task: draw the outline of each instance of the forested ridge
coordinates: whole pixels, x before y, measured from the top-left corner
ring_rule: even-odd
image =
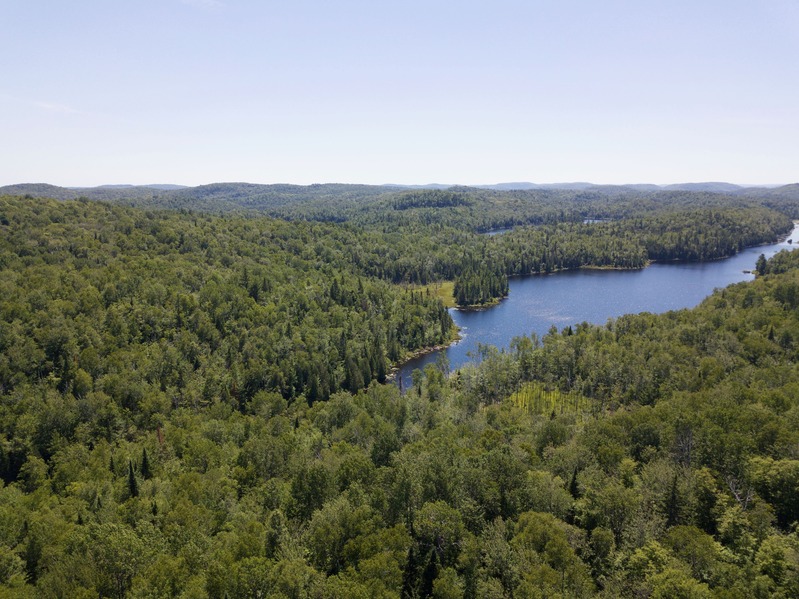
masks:
[[[677,189],[642,190],[634,186],[588,186],[583,189],[492,190],[457,186],[446,189],[407,189],[391,186],[329,184],[304,186],[219,183],[191,188],[111,187],[68,189],[45,185],[10,186],[11,191],[73,199],[85,193],[96,199],[150,209],[175,209],[251,217],[269,216],[295,222],[337,223],[355,241],[347,246],[348,258],[362,274],[396,283],[422,285],[445,280],[457,283],[457,303],[463,306],[493,304],[507,293],[507,277],[585,267],[620,268],[641,268],[653,260],[706,260],[730,256],[744,247],[771,241],[791,228],[790,218],[799,218],[799,199],[792,185],[772,190],[747,189],[748,196]],[[488,237],[480,234],[502,228],[514,228],[511,234]]]
[[[520,189],[482,188],[458,186],[441,189],[418,188],[412,189],[389,185],[324,184],[302,185],[230,182],[179,188],[175,186],[104,186],[89,188],[66,188],[44,184],[23,184],[0,187],[0,195],[14,195],[72,200],[82,197],[150,209],[193,210],[219,214],[230,213],[266,215],[293,220],[308,220],[356,223],[360,226],[408,226],[412,224],[440,224],[479,232],[522,225],[569,221],[580,222],[586,219],[619,219],[642,213],[695,208],[701,206],[721,208],[763,206],[782,212],[794,218],[799,218],[799,184],[770,188],[739,188],[722,185],[695,185],[659,187],[644,185],[591,185]]]
[[[799,380],[799,254],[783,253],[760,265],[758,280],[720,290],[694,310],[625,316],[603,326],[579,325],[537,337],[518,337],[507,352],[485,346],[474,363],[452,374],[444,361],[428,366],[405,394],[380,380],[404,353],[450,339],[452,322],[438,300],[403,283],[425,279],[403,274],[450,262],[478,275],[480,267],[541,268],[540,248],[581,248],[669,260],[675,247],[701,260],[765,240],[785,229],[785,217],[755,206],[735,212],[708,207],[594,223],[550,223],[490,238],[444,228],[424,244],[423,231],[361,230],[358,226],[133,209],[86,201],[61,202],[3,197],[0,208],[0,597],[231,597],[312,598],[363,597],[794,597],[799,595]]]
[[[362,245],[355,260],[368,274],[386,278],[392,281],[424,284],[441,280],[454,280],[457,288],[456,301],[463,306],[488,303],[507,294],[507,277],[589,267],[612,268],[643,268],[652,261],[682,260],[697,261],[728,257],[747,247],[772,241],[791,230],[793,221],[785,215],[762,207],[730,208],[708,208],[665,210],[617,220],[594,222],[565,222],[518,227],[509,232],[494,236],[477,235],[456,229],[416,225],[389,232],[369,231],[373,244],[369,247]],[[384,251],[381,239],[388,241],[388,250]]]
[[[244,403],[262,388],[278,392],[288,399],[302,393],[313,401],[344,387],[354,391],[375,379],[384,381],[390,365],[412,351],[444,342],[452,338],[452,320],[437,300],[362,275],[350,261],[348,246],[358,245],[352,234],[328,226],[263,219],[222,218],[161,212],[148,213],[91,202],[56,203],[48,200],[0,199],[0,221],[2,228],[3,360],[0,364],[0,387],[11,390],[26,379],[52,377],[60,391],[96,383],[116,401],[136,405],[153,389],[156,395],[146,400],[203,405],[220,394],[237,396]]]

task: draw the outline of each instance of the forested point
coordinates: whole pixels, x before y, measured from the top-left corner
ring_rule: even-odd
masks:
[[[454,333],[448,313],[436,296],[413,285],[454,279],[456,294],[475,280],[500,293],[503,275],[576,267],[565,259],[588,251],[618,261],[717,258],[788,231],[790,219],[763,206],[699,207],[643,211],[603,223],[545,222],[493,238],[434,224],[395,230],[391,219],[421,210],[469,210],[442,195],[444,206],[395,209],[380,226],[138,209],[84,200],[60,202],[9,196],[0,203],[0,597],[386,598],[447,597],[799,597],[799,377],[799,253],[782,253],[757,265],[758,279],[719,290],[694,310],[624,316],[603,326],[577,325],[542,337],[518,337],[507,352],[484,346],[475,362],[451,374],[445,362],[427,366],[405,393],[384,381],[390,368],[413,350],[447,342]]]

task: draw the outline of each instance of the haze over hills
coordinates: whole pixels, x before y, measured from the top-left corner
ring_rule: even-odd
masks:
[[[11,185],[0,188],[0,194],[9,195],[29,195],[34,197],[51,198],[61,200],[70,200],[82,197],[95,200],[112,201],[119,201],[133,197],[141,199],[151,197],[160,190],[150,186],[114,185],[85,188],[81,187],[62,187],[44,183],[27,183]]]
[[[616,185],[585,182],[536,183],[531,182],[503,182],[494,184],[478,184],[467,187],[508,191],[517,190],[560,189],[567,190],[582,190],[598,188],[624,187],[641,191],[675,190],[684,191],[694,191],[728,193],[733,193],[753,187],[723,182],[701,182],[661,185],[644,183],[640,184],[626,184]],[[429,183],[431,184],[411,185],[391,184],[390,187],[436,189],[447,189],[457,185],[453,184]],[[757,186],[763,188],[779,187],[775,186]]]
[[[753,187],[745,188],[739,191],[739,195],[754,196],[768,198],[794,198],[799,197],[799,183],[793,183],[793,184],[771,187]]]
[[[384,231],[387,225],[398,231],[411,227],[433,224],[471,230],[477,233],[547,222],[554,218],[578,222],[588,219],[616,220],[626,213],[619,206],[638,211],[655,211],[669,207],[673,210],[691,210],[699,205],[722,207],[748,207],[759,205],[776,210],[794,219],[799,219],[799,184],[770,188],[745,188],[725,183],[698,183],[666,186],[648,185],[596,185],[588,183],[551,184],[536,186],[532,183],[503,183],[500,187],[367,185],[331,183],[306,185],[222,182],[193,187],[161,186],[104,186],[85,188],[68,188],[45,184],[23,184],[0,187],[0,194],[69,200],[86,199],[139,208],[272,217],[292,221],[351,223],[359,227],[377,227]]]
[[[583,205],[612,198],[662,203],[681,202],[684,206],[714,198],[712,202],[724,204],[751,201],[794,215],[799,215],[799,183],[774,187],[746,187],[723,182],[686,183],[661,186],[652,184],[600,185],[583,182],[540,184],[525,182],[512,182],[480,186],[455,186],[436,184],[412,186],[404,185],[373,185],[330,183],[306,185],[280,184],[259,184],[240,182],[222,182],[191,187],[169,184],[137,185],[106,185],[95,187],[61,187],[44,183],[11,185],[0,188],[0,195],[16,195],[67,200],[82,198],[139,207],[224,213],[264,214],[281,218],[344,222],[366,211],[394,209],[408,202],[402,197],[411,194],[456,194],[467,196],[475,209],[488,204],[514,205],[521,211],[529,202],[549,204],[565,199]],[[441,198],[412,200],[412,207],[431,209],[439,205]]]
[[[623,187],[643,191],[669,190],[726,193],[736,193],[751,189],[769,189],[780,185],[766,186],[750,186],[740,185],[724,182],[698,182],[661,185],[645,183],[639,184],[605,185],[586,182],[569,182],[546,184],[539,184],[528,182],[507,182],[490,185],[475,185],[474,187],[489,189],[508,190],[539,189],[561,189],[580,190],[598,188]]]
[[[741,185],[725,182],[692,182],[662,185],[646,183],[620,184],[597,184],[585,182],[537,183],[524,181],[468,185],[439,183],[417,184],[400,184],[392,183],[380,185],[330,183],[319,183],[308,185],[280,184],[261,184],[241,182],[221,182],[196,186],[190,186],[175,184],[149,184],[143,185],[121,184],[108,184],[91,187],[74,186],[64,187],[43,183],[19,183],[0,187],[0,194],[29,194],[37,197],[45,195],[59,199],[82,196],[89,197],[117,191],[129,194],[149,193],[153,190],[164,191],[196,190],[200,195],[223,194],[232,186],[236,186],[236,194],[240,196],[241,188],[253,192],[269,189],[290,190],[294,191],[323,188],[337,191],[357,189],[363,191],[374,187],[373,192],[400,189],[449,189],[453,187],[465,187],[506,191],[550,189],[575,190],[623,188],[639,191],[651,191],[666,190],[745,194],[771,191],[799,184],[781,185]]]
[[[136,187],[142,187],[163,190],[173,190],[186,188],[188,186],[173,184],[148,184],[139,186],[135,186],[130,184],[107,184],[95,187],[98,189],[128,189]],[[90,187],[73,187],[70,189],[93,189]]]

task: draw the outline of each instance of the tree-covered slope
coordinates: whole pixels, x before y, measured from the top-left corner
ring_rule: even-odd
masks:
[[[45,198],[61,200],[72,200],[80,198],[84,198],[101,201],[122,202],[134,197],[136,202],[151,202],[162,193],[168,193],[180,187],[178,186],[151,186],[113,185],[84,188],[69,188],[46,184],[17,184],[0,187],[0,196],[27,196],[33,198]]]
[[[227,182],[190,187],[156,185],[142,186],[105,186],[86,188],[66,188],[44,184],[22,184],[0,187],[0,195],[18,195],[65,200],[81,197],[147,208],[270,215],[293,220],[350,221],[362,226],[406,226],[410,224],[442,224],[480,232],[519,225],[595,219],[617,219],[654,211],[708,207],[718,208],[763,205],[799,219],[799,188],[796,184],[773,188],[740,188],[726,184],[692,184],[661,187],[648,185],[593,185],[587,184],[538,186],[530,189],[455,186],[434,188],[418,188],[386,185],[328,184],[298,185]]]
[[[129,409],[147,402],[200,405],[221,393],[245,402],[261,389],[280,392],[286,399],[302,394],[313,401],[343,387],[355,390],[375,379],[383,380],[390,366],[408,352],[448,340],[452,323],[438,302],[361,275],[345,248],[358,243],[356,233],[305,223],[294,224],[268,219],[227,219],[160,212],[148,213],[87,202],[56,203],[52,201],[3,198],[0,202],[0,258],[2,297],[2,354],[0,386],[7,391],[50,378],[62,393],[95,388]]]
[[[81,202],[61,203],[2,198],[0,207],[0,594],[12,597],[386,597],[793,597],[799,595],[799,494],[799,253],[777,255],[755,281],[720,290],[695,310],[626,316],[602,326],[579,325],[538,338],[518,338],[507,353],[484,347],[475,364],[448,375],[446,362],[428,366],[407,394],[373,379],[366,389],[349,392],[379,374],[378,345],[388,355],[391,335],[407,349],[445,332],[440,304],[361,274],[347,249],[366,240],[347,227],[142,211]],[[324,368],[330,378],[329,400],[310,401],[323,387]]]

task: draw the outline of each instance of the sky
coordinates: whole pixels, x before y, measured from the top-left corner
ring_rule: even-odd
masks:
[[[653,0],[649,1],[511,0],[326,0],[0,0],[0,185],[37,181],[66,186],[169,183],[195,185],[225,181],[260,183],[479,184],[510,182],[676,183],[694,181],[727,181],[746,185],[791,183],[799,180],[799,0]]]

